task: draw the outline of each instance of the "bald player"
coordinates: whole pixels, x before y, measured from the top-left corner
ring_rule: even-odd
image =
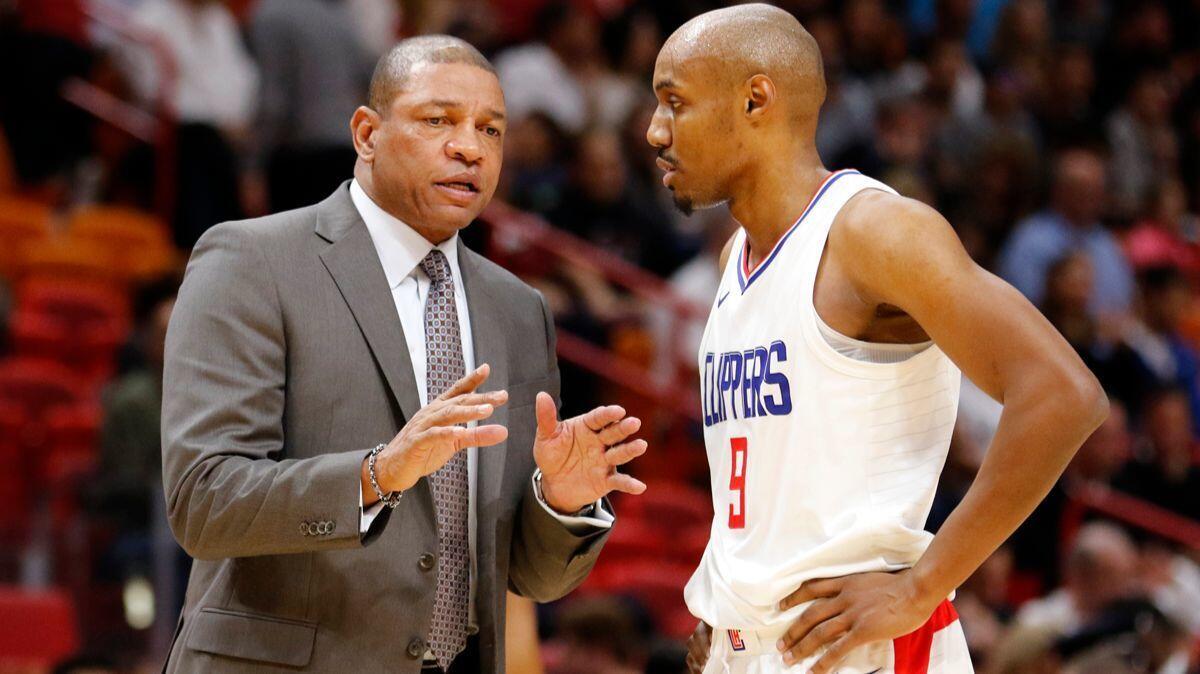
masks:
[[[706,443],[716,515],[705,555],[684,593],[689,609],[701,619],[688,656],[693,671],[717,673],[959,673],[973,671],[950,596],[1042,500],[1076,450],[1108,414],[1102,388],[1066,342],[1019,292],[972,262],[949,224],[937,212],[854,170],[827,170],[813,141],[826,89],[817,43],[791,15],[766,5],[744,5],[700,15],[672,34],[657,58],[653,84],[659,102],[646,136],[659,153],[664,183],[683,212],[726,203],[741,226],[722,254],[722,277],[699,352]],[[962,373],[1005,406],[1000,425],[975,483],[935,537],[922,531],[949,447]]]

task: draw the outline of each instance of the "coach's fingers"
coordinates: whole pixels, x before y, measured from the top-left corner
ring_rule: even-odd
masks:
[[[610,491],[617,491],[634,495],[642,494],[647,487],[643,482],[623,473],[614,473],[607,478],[607,486]]]
[[[636,417],[627,417],[616,422],[610,424],[599,431],[597,435],[601,442],[606,446],[612,446],[622,442],[635,433],[641,428],[641,421]]]
[[[505,404],[508,400],[508,393],[505,389],[496,391],[480,392],[461,394],[452,398],[442,401],[448,405],[470,405],[487,404],[500,405]]]
[[[508,436],[508,429],[502,425],[479,425],[472,428],[454,427],[458,448],[475,447],[490,447],[504,442]]]
[[[800,587],[783,599],[780,603],[780,610],[785,611],[791,608],[815,599],[833,597],[840,593],[844,580],[840,578],[831,578],[827,579],[813,579],[802,583]]]
[[[449,426],[487,419],[494,413],[494,406],[490,404],[480,404],[476,405],[447,405],[429,414],[424,423],[426,428]]]
[[[605,460],[608,465],[616,467],[624,464],[645,453],[648,447],[648,443],[645,440],[640,439],[618,445],[607,450],[605,454]]]
[[[849,631],[851,622],[844,614],[818,624],[794,647],[785,653],[784,660],[791,662],[799,662],[818,652],[823,647],[827,646]]]
[[[818,599],[810,604],[804,611],[792,624],[776,644],[777,649],[782,652],[791,649],[815,627],[819,624],[841,613],[842,605],[835,599]]]
[[[535,414],[537,425],[536,435],[538,440],[545,440],[554,437],[558,430],[559,423],[553,397],[547,392],[538,392],[535,401]]]
[[[584,414],[582,418],[583,423],[591,430],[597,432],[625,417],[626,413],[625,408],[615,405],[607,406],[598,407]]]
[[[472,392],[487,379],[490,374],[490,365],[484,363],[457,381],[453,384],[436,399],[441,400],[448,400],[459,395]]]
[[[858,644],[856,635],[851,630],[834,642],[809,670],[810,674],[831,674]]]

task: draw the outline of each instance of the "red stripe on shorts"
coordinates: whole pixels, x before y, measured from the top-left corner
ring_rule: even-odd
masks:
[[[895,657],[895,674],[927,674],[933,635],[951,624],[958,619],[958,614],[949,600],[945,600],[938,606],[925,624],[913,632],[894,640],[893,645]]]

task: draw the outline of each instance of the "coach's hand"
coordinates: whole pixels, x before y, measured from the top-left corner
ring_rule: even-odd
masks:
[[[689,674],[702,674],[710,654],[712,627],[701,620],[687,642],[687,650],[686,663],[688,667]]]
[[[817,579],[806,582],[780,603],[781,610],[786,610],[806,602],[813,601],[778,642],[777,647],[783,654],[785,663],[791,665],[817,653],[823,646],[828,648],[809,671],[813,674],[829,674],[854,649],[867,643],[895,639],[918,629],[927,621],[942,598],[921,597],[909,570],[892,573],[865,573],[830,579]]]
[[[641,421],[635,417],[628,417],[621,406],[599,407],[585,414],[559,422],[552,396],[540,391],[536,401],[537,435],[533,450],[535,460],[542,473],[542,492],[547,504],[562,515],[574,513],[613,491],[639,494],[645,491],[646,485],[633,477],[618,472],[617,468],[646,452],[647,444],[644,440],[626,440],[640,429]]]
[[[436,472],[457,452],[468,447],[485,447],[499,444],[507,438],[508,430],[501,425],[478,425],[471,429],[461,425],[473,421],[481,421],[491,416],[496,406],[504,404],[508,399],[507,391],[476,393],[476,389],[489,377],[490,367],[484,364],[454,384],[442,394],[419,410],[380,453],[376,461],[377,480],[382,491],[387,492],[409,489],[422,477]],[[364,460],[363,471],[363,493],[365,506],[378,500],[370,484],[367,464]]]

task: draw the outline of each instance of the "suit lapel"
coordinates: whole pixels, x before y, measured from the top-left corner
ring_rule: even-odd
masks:
[[[491,293],[485,268],[480,257],[463,245],[460,237],[458,254],[471,323],[476,365],[489,364],[492,372],[480,391],[490,391],[506,389],[509,381],[507,342],[502,326],[504,321],[499,302]],[[486,522],[485,509],[498,498],[504,471],[505,455],[509,448],[505,446],[478,449],[478,474],[477,478],[478,496],[476,507],[479,522]],[[508,425],[508,409],[506,405],[498,407],[492,418],[482,423]]]
[[[407,345],[394,301],[381,263],[367,228],[349,196],[348,183],[343,183],[339,190],[319,205],[316,233],[332,243],[319,254],[321,259],[342,294],[384,375],[386,381],[406,420],[412,418],[420,408],[420,401]]]

